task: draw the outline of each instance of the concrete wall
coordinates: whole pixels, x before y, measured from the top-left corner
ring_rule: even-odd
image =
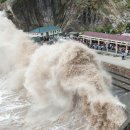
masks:
[[[123,67],[107,63],[103,62],[102,63],[102,64],[104,68],[105,69],[111,74],[112,78],[113,87],[114,85],[115,87],[124,89],[126,92],[127,93],[123,92],[125,93],[119,98],[122,103],[126,105],[126,113],[128,117],[126,121],[124,123],[120,128],[119,130],[130,130],[130,103],[129,105],[130,99],[130,69]]]

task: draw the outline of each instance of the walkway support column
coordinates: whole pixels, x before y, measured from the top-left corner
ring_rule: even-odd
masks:
[[[126,52],[128,49],[128,44],[126,44]]]
[[[109,42],[105,41],[106,49],[108,53],[108,43]]]
[[[116,41],[115,45],[116,43],[116,55],[118,51],[118,45]]]
[[[90,40],[90,46],[91,48],[92,41],[91,37]]]
[[[98,38],[98,47],[100,44],[100,40]]]
[[[125,51],[127,56],[128,54],[128,44],[126,44],[126,50]]]
[[[81,42],[86,43],[84,41],[85,39],[83,35],[82,39],[83,37],[83,41]]]

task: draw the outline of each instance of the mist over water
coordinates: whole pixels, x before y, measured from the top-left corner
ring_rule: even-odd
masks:
[[[99,61],[96,58],[96,54],[91,50],[85,46],[80,43],[73,41],[68,41],[61,43],[61,42],[54,45],[46,45],[40,46],[31,42],[27,35],[21,31],[16,29],[12,22],[6,18],[3,12],[0,12],[0,130],[15,130],[13,129],[21,130],[88,130],[118,130],[118,129],[126,119],[125,111],[124,105],[120,103],[120,101],[111,94],[109,90],[111,85],[111,79],[107,74],[102,68]]]

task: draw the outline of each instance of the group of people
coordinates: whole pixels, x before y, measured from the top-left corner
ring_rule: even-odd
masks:
[[[114,45],[112,44],[107,44],[109,45],[105,44],[101,44],[99,45],[96,43],[92,43],[90,46],[90,48],[92,48],[97,50],[101,50],[108,51],[106,50],[114,52],[116,50]]]
[[[116,50],[116,46],[115,45],[110,43],[111,44],[105,45],[107,44],[102,44],[98,45],[97,43],[93,43],[90,45],[88,45],[89,47],[94,49],[104,51],[115,52]],[[125,60],[126,58],[126,56],[130,55],[130,50],[126,50],[126,48],[122,46],[118,46],[118,48],[117,53],[120,54],[121,54],[122,58],[122,60]]]
[[[91,48],[98,50],[104,51],[115,52],[116,52],[116,45],[112,43],[107,44],[103,43],[103,42],[99,44],[96,42],[92,42],[92,44],[91,44],[86,40],[83,42],[82,39],[74,39],[82,42],[85,44]],[[117,53],[120,54],[121,54],[122,58],[122,60],[125,60],[127,58],[125,57],[130,55],[130,48],[128,49],[127,50],[125,46],[119,46],[118,44],[117,49]]]

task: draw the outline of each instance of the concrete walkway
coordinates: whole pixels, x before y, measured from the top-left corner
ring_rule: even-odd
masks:
[[[97,56],[99,60],[104,62],[114,64],[115,65],[124,67],[130,69],[130,59],[128,58],[125,59],[127,60],[122,60],[122,58],[121,57],[117,57],[104,55],[98,54]]]

